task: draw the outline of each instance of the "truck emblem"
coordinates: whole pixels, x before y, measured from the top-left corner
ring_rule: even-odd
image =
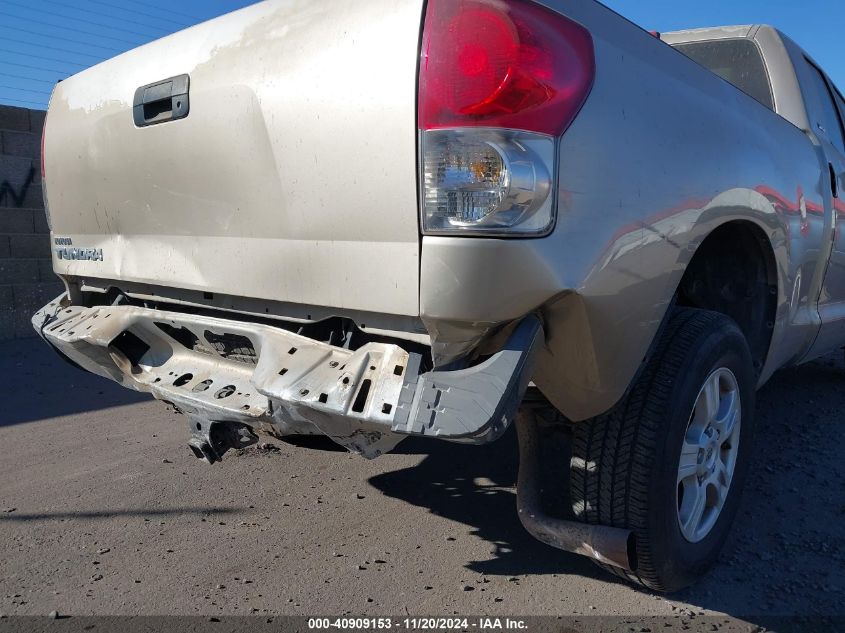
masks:
[[[103,249],[97,248],[63,247],[54,249],[59,260],[74,260],[103,261]]]

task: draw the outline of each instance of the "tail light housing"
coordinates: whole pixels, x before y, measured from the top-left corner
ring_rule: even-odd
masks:
[[[595,73],[592,37],[582,26],[557,13],[528,0],[428,0],[424,25],[419,80],[419,122],[421,145],[422,224],[424,233],[502,234],[539,235],[548,233],[554,224],[553,181],[556,139],[571,124],[590,92]]]

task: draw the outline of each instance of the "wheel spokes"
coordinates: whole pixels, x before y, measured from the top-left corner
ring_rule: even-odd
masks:
[[[723,395],[723,399],[725,406],[722,407],[722,415],[713,421],[713,428],[718,432],[721,442],[728,440],[731,436],[736,426],[740,413],[736,404],[737,394],[734,390]]]
[[[713,373],[708,379],[702,387],[695,405],[694,418],[696,428],[704,428],[714,420],[718,415],[720,404],[720,394],[719,377],[717,373]]]
[[[699,456],[701,449],[699,445],[691,442],[685,437],[682,448],[677,478],[677,483],[689,478],[696,476],[699,468]]]
[[[687,506],[687,511],[682,514],[681,518],[683,531],[686,536],[691,539],[695,537],[696,531],[700,524],[706,505],[706,492],[703,487],[696,484],[694,485],[685,486],[685,495],[692,495],[692,499],[688,503],[686,498],[684,505]]]
[[[729,493],[739,446],[739,430],[741,423],[741,399],[738,382],[730,369],[722,367],[713,371],[703,383],[696,398],[688,423],[681,448],[677,472],[677,514],[679,526],[685,538],[691,542],[697,542],[705,538],[717,521]]]
[[[716,469],[711,479],[712,483],[716,486],[720,494],[720,498],[726,495],[727,490],[730,484],[730,474],[727,466],[720,457],[716,463]]]

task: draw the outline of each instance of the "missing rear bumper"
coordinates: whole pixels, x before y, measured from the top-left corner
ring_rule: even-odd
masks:
[[[286,330],[267,325],[132,306],[84,307],[69,305],[62,296],[33,315],[33,326],[48,343],[81,367],[133,389],[148,392],[200,421],[233,423],[279,435],[323,433],[350,450],[371,459],[393,448],[405,435],[418,435],[475,443],[491,442],[503,433],[515,413],[532,374],[536,349],[543,336],[537,317],[526,316],[513,331],[502,349],[474,367],[452,371],[420,371],[421,357],[394,344],[369,342],[354,351],[314,340]]]

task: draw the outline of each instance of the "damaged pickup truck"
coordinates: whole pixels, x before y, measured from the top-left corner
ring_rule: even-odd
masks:
[[[43,140],[43,178],[54,247],[54,267],[67,291],[32,317],[44,340],[80,367],[167,402],[187,416],[191,451],[211,463],[264,432],[280,436],[319,433],[370,459],[412,435],[469,443],[493,442],[516,420],[521,457],[517,506],[526,529],[551,545],[590,556],[605,567],[655,590],[674,590],[692,583],[715,562],[737,508],[752,449],[755,390],[779,368],[806,361],[845,343],[845,232],[838,229],[845,159],[843,98],[821,69],[792,41],[769,26],[726,27],[653,36],[593,0],[275,0],[263,2],[120,55],[59,83],[52,94]],[[571,434],[568,507],[548,508],[540,500],[539,450],[550,433]]]

